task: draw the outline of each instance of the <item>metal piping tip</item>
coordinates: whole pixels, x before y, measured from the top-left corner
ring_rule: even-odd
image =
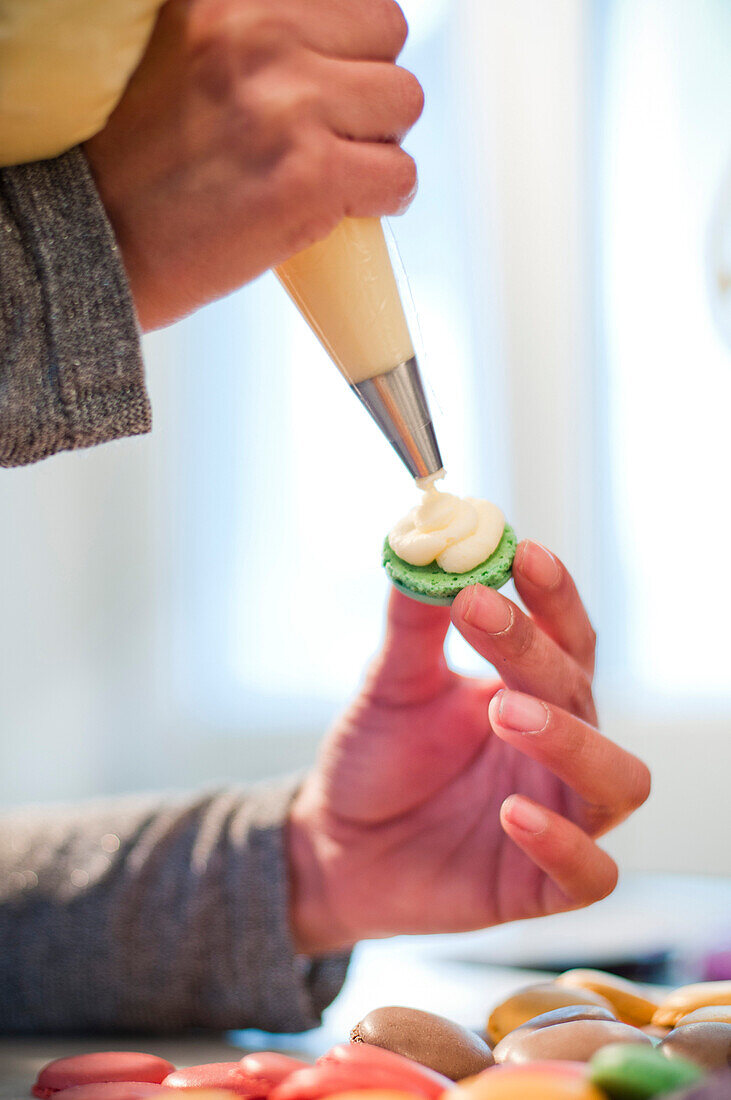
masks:
[[[438,473],[444,469],[416,359],[412,357],[384,374],[350,385],[353,390],[387,438],[414,478],[422,479]]]

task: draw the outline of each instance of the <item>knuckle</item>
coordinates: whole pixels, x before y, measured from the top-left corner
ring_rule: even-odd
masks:
[[[283,179],[280,186],[280,205],[291,227],[287,242],[287,248],[290,256],[328,235],[340,218],[334,198],[333,183],[336,172],[333,156],[324,143],[313,141],[287,157],[283,166]]]
[[[383,162],[383,167],[374,183],[384,205],[384,212],[403,212],[412,200],[417,190],[418,180],[416,165],[412,157],[395,146],[388,148],[388,160]]]
[[[331,161],[329,156],[322,143],[313,141],[299,148],[289,161],[286,185],[294,198],[303,197],[309,200],[323,197],[323,186],[327,183]]]
[[[285,250],[287,256],[293,256],[328,236],[334,227],[337,219],[329,217],[325,213],[312,211],[303,211],[300,216],[294,222],[286,239]]]
[[[581,723],[570,719],[563,724],[561,732],[562,755],[572,760],[580,763],[588,757],[591,758],[590,731]],[[553,728],[555,729],[555,719]]]
[[[635,773],[632,788],[632,796],[630,802],[631,809],[635,810],[644,804],[647,800],[651,792],[652,784],[651,773],[645,764],[641,761],[635,758]]]
[[[274,169],[292,146],[292,136],[282,109],[271,103],[265,101],[256,88],[249,85],[239,88],[226,114],[226,145],[239,157],[242,167],[249,171],[253,168],[263,170]]]
[[[511,603],[510,608],[510,620],[504,634],[509,646],[509,655],[511,660],[519,661],[527,655],[535,643],[536,635],[535,629],[531,621],[521,614],[516,612],[516,608]]]
[[[587,649],[592,655],[596,652],[597,644],[597,632],[591,623],[588,623],[588,632]]]
[[[596,656],[597,642],[597,634],[590,622],[587,626],[586,636],[582,643],[578,648],[577,658],[583,666],[593,668]]]
[[[310,85],[300,81],[283,82],[279,80],[262,79],[249,80],[242,90],[238,100],[243,117],[256,124],[264,133],[283,136],[289,135],[292,141],[298,137],[304,122],[313,114],[314,95]]]
[[[617,886],[619,875],[618,867],[615,862],[610,860],[605,873],[597,883],[593,895],[593,901],[600,901],[612,894]]]
[[[393,0],[382,0],[379,16],[379,22],[382,32],[384,42],[395,57],[401,52],[408,36],[408,24],[400,5]]]
[[[233,42],[229,37],[214,30],[204,30],[191,36],[191,79],[194,85],[215,102],[222,103],[233,100],[237,91],[239,72],[239,62]]]
[[[224,3],[217,8],[213,5],[192,5],[185,30],[185,36],[192,60],[194,78],[218,100],[235,95],[240,79],[266,67],[287,48],[292,36],[290,29],[285,22],[270,15],[243,13],[240,9]]]
[[[571,713],[582,716],[594,714],[594,704],[591,680],[580,671],[576,672],[569,694],[569,709]]]
[[[574,892],[574,900],[577,905],[582,907],[602,900],[610,895],[616,887],[619,874],[617,864],[604,852],[591,844],[574,863],[572,877],[576,883],[583,884]]]
[[[409,125],[413,125],[421,116],[424,106],[424,93],[421,85],[417,78],[407,70],[400,68],[396,70],[399,84],[399,96],[403,115]]]
[[[416,164],[413,158],[405,152],[399,158],[399,166],[396,174],[397,192],[399,196],[406,200],[410,200],[416,192],[418,177]]]

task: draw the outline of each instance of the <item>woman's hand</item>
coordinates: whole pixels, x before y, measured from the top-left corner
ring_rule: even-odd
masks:
[[[537,543],[522,542],[514,564],[515,585],[531,617],[498,592],[477,585],[461,592],[451,610],[451,621],[477,651],[498,670],[501,680],[481,681],[458,676],[446,664],[442,645],[450,620],[450,610],[425,606],[392,592],[385,646],[371,669],[362,692],[328,737],[318,764],[294,804],[289,828],[293,930],[302,952],[324,952],[368,937],[467,930],[589,905],[613,891],[617,867],[594,841],[644,802],[650,791],[649,771],[641,761],[598,734],[592,692],[595,636],[573,582],[561,563]]]
[[[422,112],[423,96],[416,78],[394,64],[408,31],[400,7],[391,0],[170,0],[163,6],[146,53],[104,130],[86,143],[85,150],[122,252],[142,329],[158,328],[225,294],[327,234],[345,216],[387,215],[403,211],[416,190],[415,162],[397,145]]]

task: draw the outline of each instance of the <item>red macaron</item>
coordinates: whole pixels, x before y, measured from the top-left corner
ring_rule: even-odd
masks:
[[[141,1082],[97,1082],[74,1086],[53,1093],[54,1100],[111,1100],[145,1100],[145,1098],[163,1094],[169,1096],[169,1091],[164,1085]]]
[[[453,1085],[447,1078],[403,1056],[375,1046],[364,1044],[343,1044],[333,1048],[311,1067],[293,1073],[272,1091],[270,1100],[318,1100],[322,1097],[339,1092],[367,1089],[387,1089],[415,1094],[434,1100]]]
[[[82,1085],[115,1082],[129,1082],[145,1084],[159,1084],[175,1068],[169,1061],[148,1053],[115,1051],[83,1054],[54,1060],[42,1068],[31,1091],[34,1096],[44,1100],[60,1090]]]
[[[246,1055],[241,1059],[239,1064],[249,1084],[249,1090],[247,1094],[251,1100],[257,1100],[268,1097],[271,1091],[293,1073],[310,1067],[309,1063],[280,1053],[263,1051]]]
[[[309,1067],[308,1063],[274,1052],[263,1052],[256,1054],[247,1055],[238,1062],[215,1063],[195,1066],[176,1070],[165,1078],[164,1085],[170,1088],[213,1088],[224,1089],[250,1100],[264,1100],[276,1086],[294,1072]]]

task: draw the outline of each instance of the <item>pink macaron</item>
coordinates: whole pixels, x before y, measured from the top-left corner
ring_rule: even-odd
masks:
[[[308,1063],[274,1052],[262,1052],[245,1056],[238,1062],[213,1063],[178,1069],[165,1078],[164,1083],[167,1088],[215,1088],[227,1090],[237,1095],[246,1097],[250,1100],[264,1100],[276,1086],[294,1072],[306,1068],[311,1068]]]
[[[270,1100],[315,1100],[339,1092],[367,1089],[385,1089],[411,1093],[435,1100],[454,1084],[445,1077],[403,1056],[375,1046],[364,1044],[342,1044],[329,1051],[311,1067],[293,1073],[272,1091]]]
[[[79,1085],[113,1082],[136,1082],[148,1084],[159,1084],[175,1068],[169,1061],[148,1053],[115,1051],[83,1054],[54,1060],[42,1068],[31,1091],[34,1096],[44,1100],[60,1090]]]
[[[169,1091],[164,1085],[141,1082],[97,1082],[74,1086],[52,1093],[53,1097],[59,1100],[144,1100],[148,1097],[164,1095],[170,1095]]]
[[[166,1087],[171,1089],[198,1088],[219,1089],[226,1090],[240,1096],[249,1097],[249,1081],[239,1062],[220,1062],[193,1066],[179,1069],[168,1075],[163,1082]]]
[[[310,1063],[276,1052],[263,1051],[246,1055],[240,1061],[241,1070],[245,1075],[249,1085],[249,1090],[247,1094],[251,1100],[257,1100],[268,1097],[271,1091],[293,1073],[303,1069],[310,1068]]]

